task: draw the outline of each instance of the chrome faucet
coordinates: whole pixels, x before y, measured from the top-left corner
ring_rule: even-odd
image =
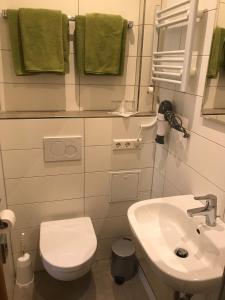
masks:
[[[208,195],[196,197],[193,198],[196,200],[204,200],[206,201],[206,205],[203,207],[195,208],[187,210],[187,214],[191,217],[197,216],[201,216],[201,215],[206,217],[206,223],[207,225],[212,227],[216,226],[217,210],[217,198],[216,196],[212,194],[208,194]]]

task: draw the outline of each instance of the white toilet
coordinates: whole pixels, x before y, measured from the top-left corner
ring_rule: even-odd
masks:
[[[40,251],[44,267],[49,274],[56,279],[64,281],[69,281],[74,280],[86,274],[90,269],[93,261],[97,246],[97,241],[94,229],[90,217],[77,218],[46,222],[41,223],[40,234]]]

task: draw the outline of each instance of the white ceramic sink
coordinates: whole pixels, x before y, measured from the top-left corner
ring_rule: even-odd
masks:
[[[205,224],[205,217],[201,216],[192,218],[187,215],[187,209],[198,207],[202,205],[201,202],[194,200],[192,195],[183,195],[181,196],[153,199],[138,202],[131,206],[128,211],[128,217],[131,229],[138,242],[139,242],[146,254],[151,268],[167,284],[177,291],[189,293],[207,293],[219,287],[225,262],[225,224],[221,219],[217,218],[217,225],[214,227],[210,227]],[[178,257],[174,251],[178,248],[185,248],[188,252],[188,257],[184,258]]]

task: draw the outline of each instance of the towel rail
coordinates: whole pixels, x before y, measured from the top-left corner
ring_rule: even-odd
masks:
[[[172,25],[174,25],[188,21],[189,18],[188,15],[187,16],[171,21],[160,24],[157,24],[156,27],[159,28],[168,27]]]
[[[179,66],[165,65],[155,65],[155,64],[151,67],[161,69],[178,69],[179,70],[183,68],[183,66]]]
[[[188,0],[181,2],[171,6],[165,9],[161,10],[157,12],[157,15],[160,15],[171,10],[175,9],[179,7],[187,4],[191,2],[191,0]]]
[[[181,77],[182,75],[182,71],[178,72],[180,73],[176,72],[178,73],[168,72],[154,71],[153,70],[153,74],[156,75],[168,76]]]
[[[184,58],[155,58],[154,57],[153,62],[183,62],[184,60]]]
[[[188,13],[188,9],[183,9],[177,12],[172,13],[165,16],[161,17],[158,18],[158,21],[162,21],[166,19],[173,18],[171,17],[177,16],[181,14]]]
[[[153,77],[151,78],[155,81],[164,82],[177,84],[181,84],[181,81],[169,79],[165,78]]]
[[[9,18],[8,17],[7,13],[7,9],[3,9],[1,12],[1,17],[5,19]],[[132,21],[128,21],[128,29],[132,29],[134,25],[134,22]],[[75,21],[75,17],[73,16],[68,15],[68,20],[73,22]]]
[[[156,56],[171,55],[183,54],[186,52],[183,50],[177,50],[175,51],[165,51],[153,52],[153,55]]]
[[[177,25],[177,26],[174,30],[184,24],[187,26],[187,32],[184,50],[176,49],[172,51],[163,51],[158,49],[157,43],[153,43],[153,49],[152,82],[165,82],[177,84],[180,86],[180,91],[185,93],[189,80],[191,76],[195,75],[196,69],[193,65],[192,56],[193,58],[193,41],[195,26],[196,22],[200,21],[203,11],[198,10],[198,6],[199,0],[185,0],[181,2],[161,10],[157,10],[155,16],[155,39],[159,42],[160,29],[164,29],[164,35],[166,31],[170,26]],[[176,76],[181,80],[174,80]],[[195,68],[195,72],[191,71]]]

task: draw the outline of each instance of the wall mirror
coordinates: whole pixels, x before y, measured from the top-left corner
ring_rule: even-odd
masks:
[[[218,73],[217,74],[215,65],[211,64],[211,67],[207,75],[205,91],[203,104],[202,109],[202,114],[205,118],[213,120],[221,123],[225,123],[225,43],[221,42],[221,51],[219,60]],[[220,34],[223,35],[224,33],[224,41],[225,39],[225,2],[220,0],[218,4],[218,9],[215,24],[217,28],[221,28],[218,30],[222,30]],[[219,47],[218,39],[217,41],[217,47]],[[212,43],[211,49],[213,46],[213,40]],[[213,76],[210,79],[209,76]],[[213,48],[216,50],[218,49]],[[214,34],[215,36],[215,31]]]

